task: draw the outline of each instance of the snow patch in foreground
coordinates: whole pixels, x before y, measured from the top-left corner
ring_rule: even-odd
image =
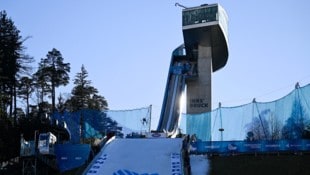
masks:
[[[191,174],[194,175],[208,175],[209,169],[209,162],[207,156],[201,155],[190,155]]]
[[[110,140],[101,150],[92,161],[84,172],[84,175],[103,175],[126,175],[164,175],[181,174],[182,168],[181,166],[182,164],[181,154],[183,145],[183,139],[179,138],[159,138],[155,139],[151,138],[133,138],[131,139],[118,139]]]

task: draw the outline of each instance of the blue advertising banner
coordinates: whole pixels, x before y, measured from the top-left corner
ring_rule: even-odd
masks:
[[[198,153],[258,153],[262,153],[288,151],[310,151],[310,140],[279,140],[277,141],[201,141],[195,142],[191,144],[193,152]]]

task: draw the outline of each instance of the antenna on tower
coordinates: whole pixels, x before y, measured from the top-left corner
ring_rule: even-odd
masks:
[[[178,3],[175,3],[175,6],[177,6],[181,7],[185,9],[189,8],[185,6]]]

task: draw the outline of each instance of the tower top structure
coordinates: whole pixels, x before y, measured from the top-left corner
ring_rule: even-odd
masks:
[[[212,57],[212,71],[214,72],[226,65],[228,58],[228,17],[226,11],[218,4],[204,4],[198,7],[186,8],[182,10],[182,25],[184,41],[186,51],[186,55],[190,57],[191,59],[196,60],[198,56],[197,55],[198,45],[206,47],[211,47]]]

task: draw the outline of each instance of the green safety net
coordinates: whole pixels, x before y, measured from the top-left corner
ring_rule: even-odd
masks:
[[[245,140],[279,140],[284,139],[288,140],[303,139],[310,139],[310,84],[300,88],[298,84],[297,84],[295,89],[287,95],[277,100],[270,102],[256,102],[254,98],[252,103],[247,104],[235,107],[220,107],[208,113],[196,114],[197,115],[189,114],[183,114],[181,124],[180,126],[183,133],[193,135],[195,134],[197,138],[203,141],[222,141]]]
[[[128,135],[126,134],[137,133],[139,134],[151,131],[150,130],[151,118],[151,107],[147,107],[143,108],[128,110],[111,110],[101,111],[97,110],[85,109],[73,112],[69,112],[67,111],[60,113],[57,112],[52,115],[53,119],[58,121],[58,123],[65,123],[67,129],[70,134],[70,143],[79,143],[83,139],[97,138],[101,138],[105,136],[110,133],[119,137],[125,137]]]

